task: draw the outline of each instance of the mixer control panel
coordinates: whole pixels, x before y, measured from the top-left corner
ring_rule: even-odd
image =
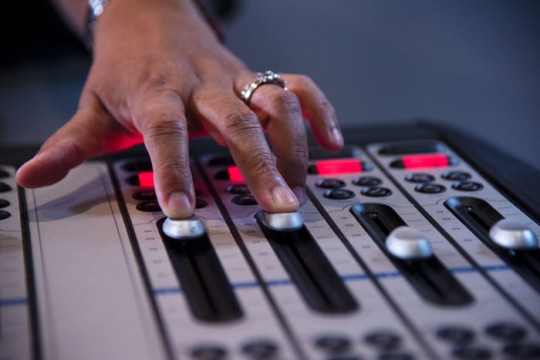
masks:
[[[305,201],[295,213],[268,213],[261,210],[230,155],[225,152],[201,154],[190,161],[196,195],[196,208],[191,218],[170,220],[162,212],[156,197],[151,163],[147,157],[118,157],[110,161],[87,162],[75,169],[60,183],[41,189],[16,191],[13,166],[0,166],[0,359],[62,359],[85,358],[220,360],[457,359],[540,359],[540,225],[443,141],[429,140],[377,142],[362,147],[350,146],[336,154],[314,149],[310,152]]]

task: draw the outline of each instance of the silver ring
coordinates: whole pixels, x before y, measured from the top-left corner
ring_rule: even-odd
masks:
[[[240,94],[241,99],[248,105],[253,94],[257,88],[263,85],[268,84],[278,85],[286,91],[287,89],[284,81],[279,74],[269,70],[262,73],[258,73],[256,80],[246,85],[243,89]]]

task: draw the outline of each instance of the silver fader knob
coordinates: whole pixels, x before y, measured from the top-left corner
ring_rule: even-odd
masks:
[[[501,247],[511,250],[519,250],[534,249],[538,247],[538,239],[532,230],[520,222],[506,219],[502,219],[492,226],[489,233],[491,240]]]
[[[279,231],[292,231],[299,230],[304,225],[303,218],[300,212],[280,213],[274,213],[262,212],[262,216],[260,218],[264,226],[272,230]]]
[[[433,255],[433,251],[429,240],[423,236],[424,235],[417,230],[406,226],[402,226],[393,230],[388,236],[385,243],[388,251],[393,255],[401,259],[408,260],[422,259],[427,258]]]
[[[163,226],[163,233],[169,237],[180,240],[189,240],[197,238],[205,234],[205,228],[201,220],[194,216],[186,219],[174,219],[168,218],[164,221]]]

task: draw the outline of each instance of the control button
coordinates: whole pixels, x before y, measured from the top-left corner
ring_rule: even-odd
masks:
[[[444,154],[436,153],[438,154],[419,154],[402,156],[401,158],[392,162],[390,166],[394,168],[416,169],[423,168],[431,168],[448,167],[451,163],[450,159]]]
[[[465,181],[471,178],[471,176],[469,173],[461,171],[447,171],[441,175],[442,178],[446,180],[455,181]]]
[[[331,189],[338,189],[343,187],[347,184],[343,181],[338,179],[330,178],[326,178],[328,179],[321,179],[317,180],[316,185],[316,186],[320,188]]]
[[[502,350],[504,354],[512,358],[519,359],[540,359],[540,346],[535,344],[512,344],[510,345],[506,345]]]
[[[408,174],[405,178],[406,181],[414,183],[424,183],[431,182],[435,180],[435,177],[429,174],[425,173],[410,173],[412,174]]]
[[[128,185],[135,186],[139,186],[140,184],[139,180],[139,176],[138,175],[134,175],[129,177],[128,176],[125,180],[125,183]]]
[[[12,215],[7,211],[3,210],[0,210],[0,220],[2,220],[6,219]]]
[[[212,159],[208,162],[208,165],[213,166],[234,166],[235,164],[233,159],[229,156],[219,156],[221,157],[216,157]]]
[[[7,170],[0,169],[0,178],[6,178],[10,176],[9,172],[5,171]]]
[[[242,346],[241,351],[245,354],[251,358],[255,360],[272,359],[274,358],[278,351],[278,346],[274,342],[267,340],[255,340],[247,343]]]
[[[464,360],[487,360],[492,358],[492,352],[488,349],[484,347],[464,347],[462,348],[457,348],[452,351],[452,356],[457,359]]]
[[[386,239],[385,244],[388,251],[394,256],[406,260],[423,259],[431,257],[434,254],[429,240],[421,233],[416,229],[406,226],[400,226],[391,232]]]
[[[345,352],[349,350],[351,346],[351,341],[346,337],[338,335],[325,335],[317,338],[314,342],[315,345],[319,350],[330,353],[341,353]]]
[[[452,184],[452,188],[453,188],[460,191],[465,191],[469,192],[476,191],[483,189],[483,185],[479,183],[470,181],[462,181]]]
[[[11,191],[12,190],[11,186],[8,185],[8,184],[1,182],[0,183],[0,193],[5,192]]]
[[[304,225],[303,218],[300,212],[280,213],[271,213],[263,211],[260,219],[265,227],[275,231],[294,231],[299,230]]]
[[[393,352],[391,353],[385,353],[381,354],[376,358],[379,360],[414,360],[415,358],[412,354],[405,352]]]
[[[502,219],[493,225],[489,232],[491,240],[501,247],[511,250],[534,249],[538,247],[538,240],[535,234],[531,229],[519,222],[507,219]]]
[[[145,212],[157,212],[161,211],[161,208],[158,202],[159,201],[147,201],[139,203],[136,205],[136,209]]]
[[[139,161],[131,161],[123,165],[122,168],[124,171],[133,172],[151,172],[152,170],[152,165],[150,161],[148,160],[141,160]]]
[[[157,200],[157,196],[154,190],[142,190],[134,193],[132,196],[133,199],[143,201],[150,201]]]
[[[518,325],[512,323],[504,322],[498,322],[487,326],[485,330],[486,334],[498,340],[508,343],[516,342],[521,340],[525,338],[526,334],[526,330],[522,327]]]
[[[392,194],[392,192],[390,189],[382,187],[367,187],[369,188],[364,188],[361,190],[361,194],[366,196],[373,197],[384,197],[388,196]]]
[[[344,174],[357,173],[362,172],[362,162],[355,158],[350,158],[346,159],[335,159],[323,160],[315,161],[314,165],[316,169],[316,173],[320,175],[327,175]]]
[[[220,346],[208,345],[195,346],[197,347],[192,348],[191,353],[191,357],[198,360],[219,360],[226,359],[227,355],[226,349]]]
[[[251,195],[240,195],[235,197],[231,200],[234,204],[238,205],[245,206],[257,205],[257,202],[255,198]]]
[[[440,339],[457,345],[464,345],[472,342],[475,336],[473,331],[467,328],[459,326],[443,326],[437,330],[436,336]]]
[[[331,190],[326,190],[323,195],[325,197],[330,199],[339,200],[343,200],[352,198],[356,195],[351,191],[343,189],[333,189]]]
[[[372,332],[368,334],[364,337],[364,342],[375,347],[382,349],[388,350],[397,348],[401,344],[401,339],[399,335],[392,331],[384,330],[380,330],[378,331]]]
[[[4,199],[0,199],[0,208],[4,208],[10,205],[10,202]]]
[[[198,198],[196,199],[195,208],[198,209],[203,208],[207,206],[208,204],[208,202],[202,199]]]
[[[352,182],[355,185],[365,187],[374,187],[379,185],[382,184],[382,180],[376,177],[368,176],[362,176],[354,179]]]
[[[233,194],[241,195],[245,195],[250,194],[250,190],[246,184],[233,184],[235,185],[231,185],[226,188],[226,192]]]
[[[164,221],[163,226],[163,233],[169,237],[174,239],[183,240],[189,240],[197,238],[205,234],[205,228],[203,223],[195,216],[191,216],[190,218],[184,219],[172,219],[168,218]]]
[[[422,193],[431,194],[437,194],[446,191],[446,188],[442,185],[437,184],[433,183],[422,183],[424,184],[420,184],[415,187],[415,191]]]
[[[228,170],[222,170],[218,172],[214,175],[214,178],[217,180],[229,180],[229,174]]]

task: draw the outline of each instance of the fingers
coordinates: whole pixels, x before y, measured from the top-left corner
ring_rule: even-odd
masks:
[[[296,95],[289,91],[285,91],[277,86],[262,86],[253,96],[250,103],[251,108],[261,117],[265,117],[264,120],[272,149],[277,161],[277,168],[288,184],[293,190],[299,201],[303,201],[304,187],[307,173],[308,155],[307,139],[303,122],[300,104]]]
[[[70,169],[78,165],[89,158],[103,153],[107,151],[113,151],[133,145],[134,141],[127,136],[122,128],[115,122],[111,118],[96,99],[92,98],[87,101],[85,106],[80,108],[69,122],[49,138],[43,145],[36,156],[23,165],[17,172],[17,182],[24,187],[31,188],[50,185],[60,180],[66,176]]]
[[[324,94],[310,78],[302,75],[282,75],[286,83],[288,90],[297,95],[300,101],[305,116],[310,122],[313,134],[318,143],[325,148],[332,151],[338,151],[343,147],[344,141],[337,119],[335,110]]]
[[[190,168],[188,137],[188,128],[184,113],[184,108],[182,100],[176,93],[169,91],[155,91],[142,97],[134,112],[135,121],[144,137],[144,141],[152,162],[156,189],[156,195],[164,213],[168,216],[175,219],[182,219],[191,216],[194,208],[195,199]]]
[[[219,133],[243,175],[254,196],[263,210],[271,212],[289,212],[296,211],[299,206],[299,202],[274,164],[273,155],[266,141],[259,119],[236,95],[229,95],[223,91],[206,91],[199,94],[195,97],[193,105],[201,117],[212,123],[212,127]]]

